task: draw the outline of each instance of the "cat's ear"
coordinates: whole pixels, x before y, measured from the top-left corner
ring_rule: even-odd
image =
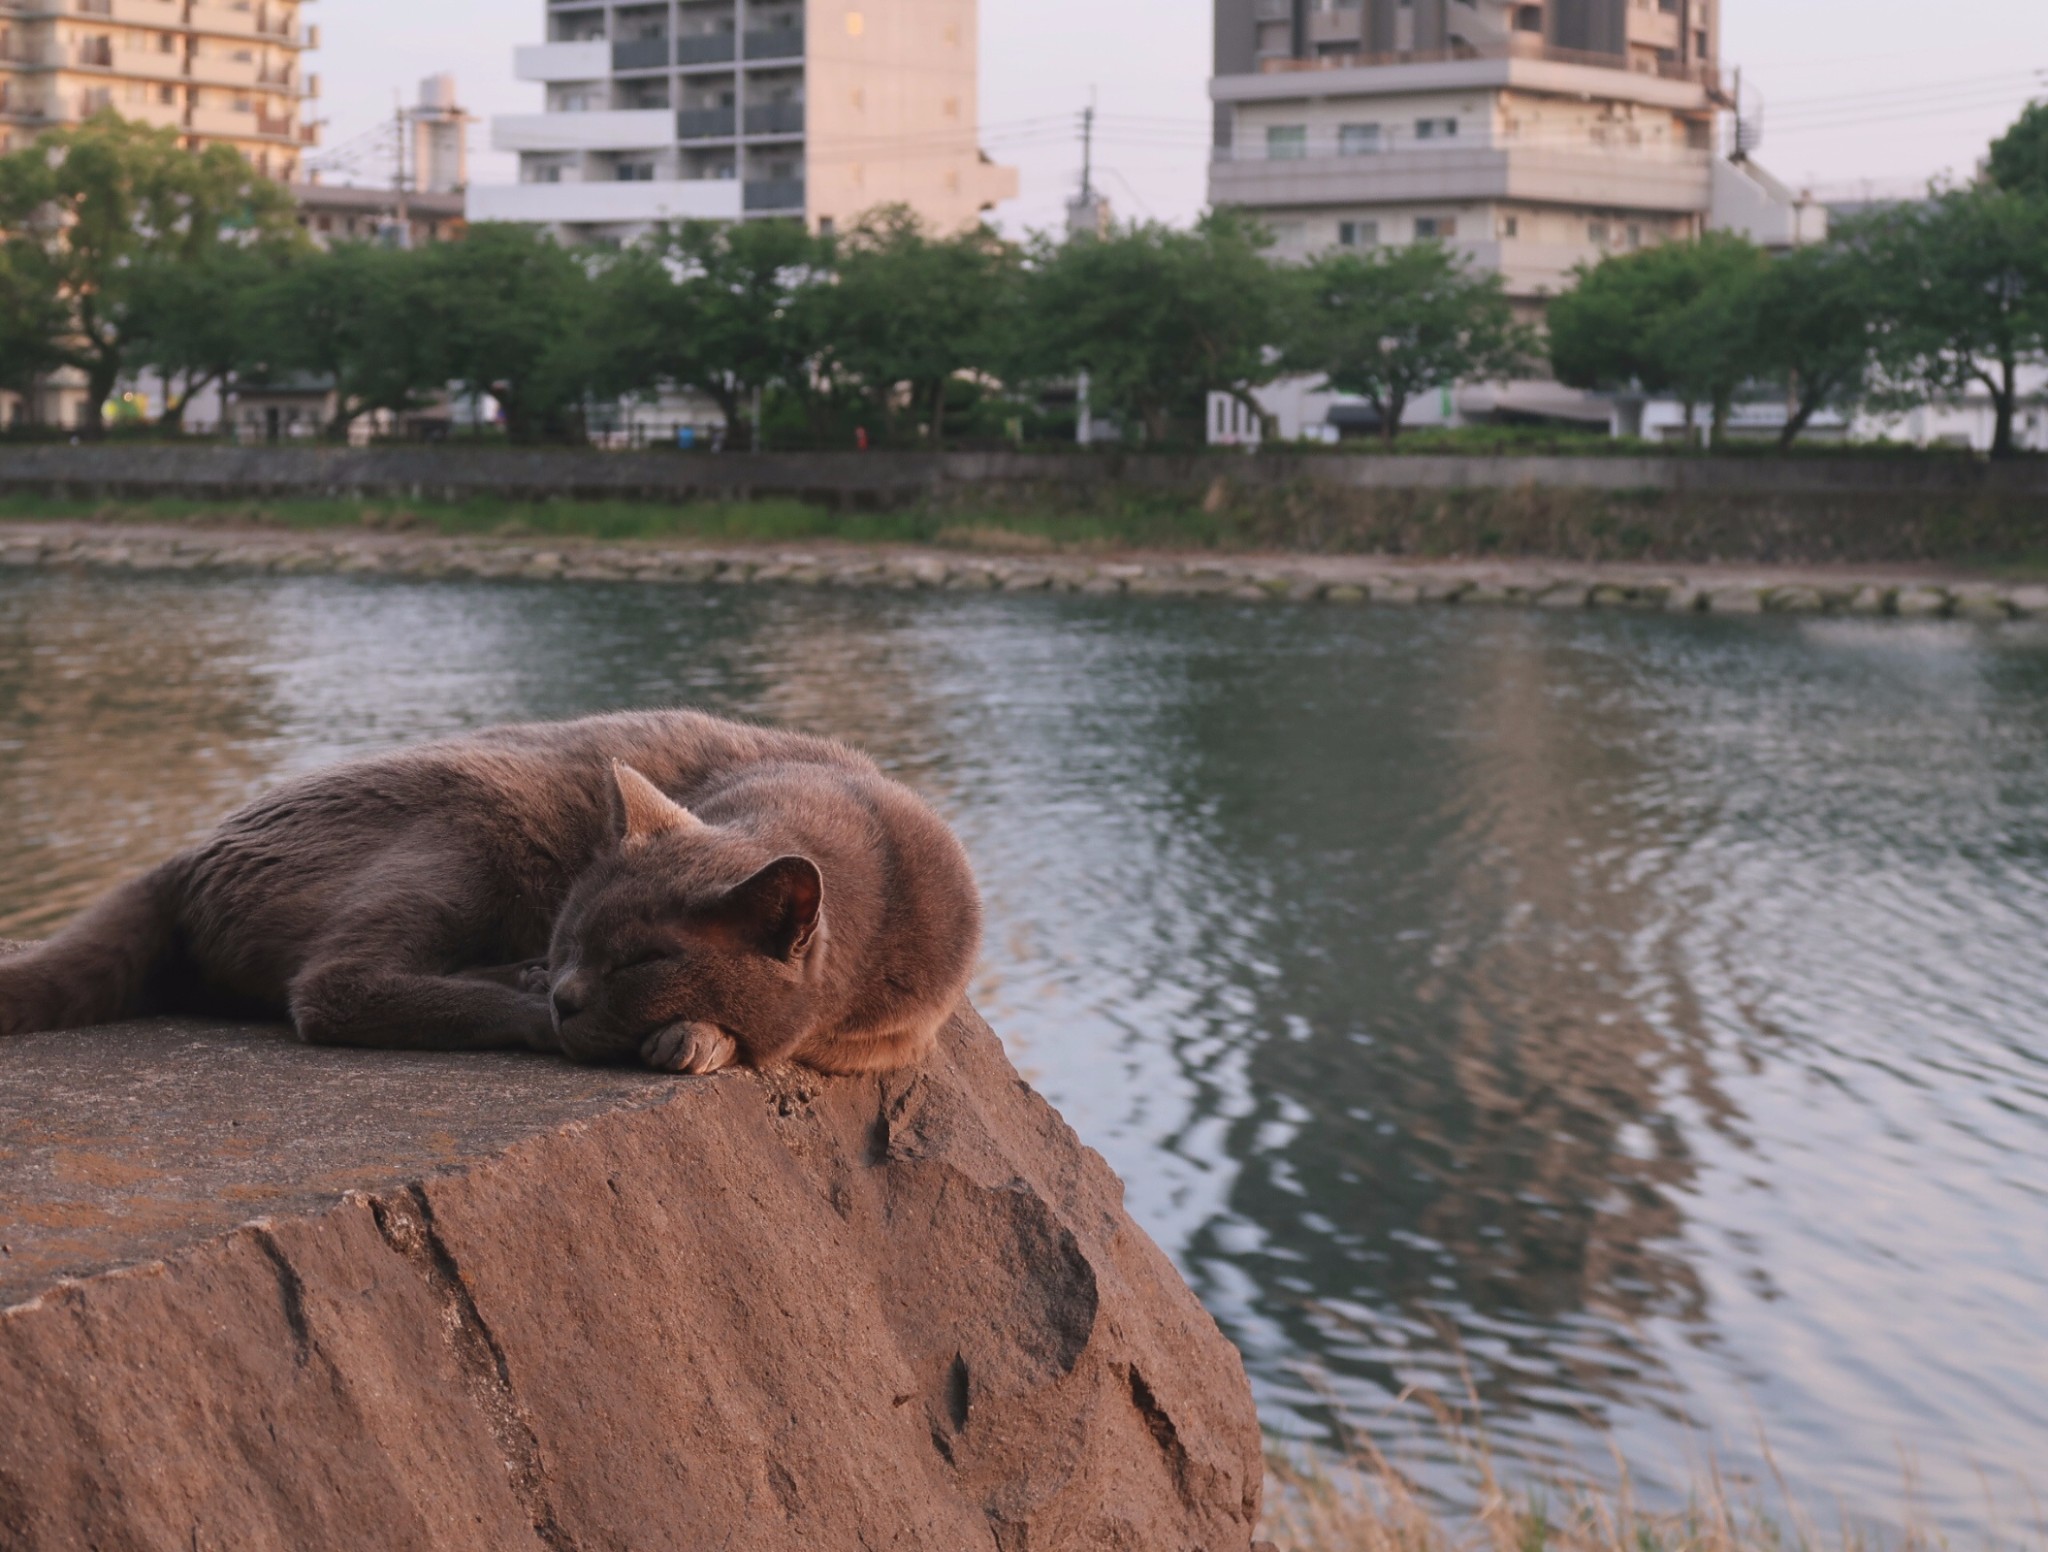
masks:
[[[623,762],[614,760],[612,766],[616,797],[615,824],[618,837],[623,843],[643,842],[659,835],[702,827],[702,823],[690,810],[675,802],[638,771]]]
[[[801,960],[815,944],[821,926],[824,882],[819,867],[808,858],[792,855],[775,860],[726,895],[721,914],[769,956],[789,962]]]

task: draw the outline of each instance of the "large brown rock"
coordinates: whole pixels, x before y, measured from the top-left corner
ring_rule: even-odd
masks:
[[[1160,1252],[1126,1216],[1114,1175],[1018,1077],[984,1024],[963,1012],[924,1071],[881,1079],[823,1080],[796,1072],[678,1080],[515,1057],[435,1057],[306,1049],[276,1030],[155,1023],[0,1044],[0,1548],[128,1549],[713,1549],[1247,1552],[1260,1505],[1260,1432],[1238,1357]]]

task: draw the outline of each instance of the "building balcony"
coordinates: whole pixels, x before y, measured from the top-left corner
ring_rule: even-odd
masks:
[[[490,185],[472,187],[468,192],[466,214],[470,222],[493,221],[573,225],[634,225],[690,219],[735,221],[742,213],[742,185],[732,179],[718,180]]]
[[[805,129],[805,106],[801,101],[750,106],[745,110],[745,126],[748,135],[801,135]]]
[[[744,186],[744,210],[749,214],[786,213],[800,214],[804,210],[806,193],[805,180],[800,177],[749,181]]]
[[[738,115],[736,108],[728,106],[679,110],[677,117],[677,133],[680,140],[730,139],[736,135]]]
[[[675,138],[675,114],[665,109],[549,113],[501,116],[492,121],[492,145],[495,150],[514,152],[565,152],[657,149],[671,145]]]
[[[10,0],[0,0],[0,18],[28,21],[67,18],[130,25],[183,34],[201,33],[269,42],[295,49],[313,46],[314,29],[300,28],[261,8],[204,2],[194,5],[188,16],[182,4],[166,0]]]
[[[750,62],[784,59],[798,59],[804,55],[804,31],[800,26],[750,32],[745,35],[745,59]]]
[[[737,57],[737,39],[733,33],[713,33],[679,37],[676,41],[676,63],[684,67],[729,64]]]
[[[283,138],[291,132],[292,126],[289,120],[277,122],[257,113],[238,110],[202,107],[188,110],[184,116],[184,127],[192,133],[212,138],[240,139]]]
[[[1328,154],[1268,159],[1262,146],[1236,152],[1219,148],[1211,164],[1210,197],[1214,204],[1254,209],[1286,209],[1387,204],[1433,204],[1507,199],[1539,203],[1672,213],[1703,213],[1709,206],[1712,155],[1706,151],[1512,145],[1504,144],[1349,155]]]
[[[616,72],[667,70],[670,66],[673,52],[670,40],[665,36],[660,37],[625,40],[614,43],[611,48],[611,67]]]
[[[548,83],[603,80],[611,71],[611,46],[601,40],[592,42],[561,42],[519,47],[515,51],[515,77],[522,81]]]
[[[1360,97],[1511,88],[1630,102],[1699,113],[1727,102],[1719,71],[1709,66],[1659,62],[1654,71],[1636,70],[1621,56],[1557,49],[1530,35],[1515,34],[1503,42],[1394,54],[1339,54],[1308,59],[1268,58],[1255,73],[1218,77],[1212,81],[1211,96],[1219,102],[1279,101],[1306,98]]]

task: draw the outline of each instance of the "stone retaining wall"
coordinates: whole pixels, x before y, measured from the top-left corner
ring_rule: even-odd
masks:
[[[657,584],[784,585],[1021,593],[1054,592],[1137,597],[1206,596],[1260,603],[1514,605],[1561,610],[1620,608],[1677,613],[1826,613],[1917,618],[1958,617],[1993,622],[2048,616],[2048,585],[1976,581],[1855,570],[1743,572],[1562,564],[1409,564],[1380,557],[1162,556],[1109,559],[1082,555],[998,556],[940,550],[832,545],[768,549],[662,543],[518,541],[364,532],[199,531],[143,525],[0,524],[0,568],[85,567],[127,571],[352,575],[428,580],[470,578]]]
[[[1484,457],[1276,453],[1249,455],[970,453],[781,453],[751,454],[611,453],[460,446],[333,448],[124,445],[0,445],[0,491],[99,497],[385,496],[415,499],[597,497],[679,500],[790,496],[836,504],[894,504],[958,490],[1036,489],[1072,492],[1115,486],[1204,496],[1220,481],[1249,492],[1304,487],[1338,490],[1513,490],[1528,486],[1589,491],[1753,496],[1895,494],[2048,496],[2048,460],[1990,464],[1959,457],[1826,458]]]

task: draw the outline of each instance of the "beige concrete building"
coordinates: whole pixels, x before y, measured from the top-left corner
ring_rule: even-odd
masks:
[[[493,145],[520,155],[519,183],[470,189],[469,219],[536,222],[584,238],[629,238],[661,220],[802,217],[816,230],[843,229],[877,205],[906,203],[938,230],[958,230],[1018,190],[1015,171],[993,165],[979,150],[977,0],[549,0],[546,43],[517,51],[517,73],[545,90],[544,112],[496,119]]]
[[[231,144],[265,175],[287,182],[299,176],[303,152],[317,137],[301,111],[316,82],[301,73],[301,57],[318,39],[302,20],[302,0],[0,0],[0,150],[16,148],[48,130],[75,125],[110,107],[131,120],[177,129],[188,147]]]
[[[1298,262],[1328,251],[1441,241],[1479,270],[1497,273],[1524,315],[1538,320],[1548,299],[1570,288],[1576,266],[1659,243],[1726,229],[1779,249],[1825,238],[1826,212],[1733,151],[1723,120],[1735,106],[1720,67],[1721,0],[1214,0],[1216,57],[1211,202],[1254,212],[1274,233],[1276,258]],[[1611,423],[1610,402],[1545,381],[1452,385],[1410,408],[1411,425],[1518,418]],[[1303,380],[1285,380],[1260,396],[1284,436],[1361,423],[1363,411]]]
[[[1217,0],[1217,141],[1210,178],[1213,201],[1255,210],[1272,226],[1283,256],[1437,238],[1505,277],[1510,294],[1534,303],[1567,287],[1573,266],[1611,253],[1701,232],[1715,205],[1720,115],[1730,106],[1719,64],[1718,0]]]

